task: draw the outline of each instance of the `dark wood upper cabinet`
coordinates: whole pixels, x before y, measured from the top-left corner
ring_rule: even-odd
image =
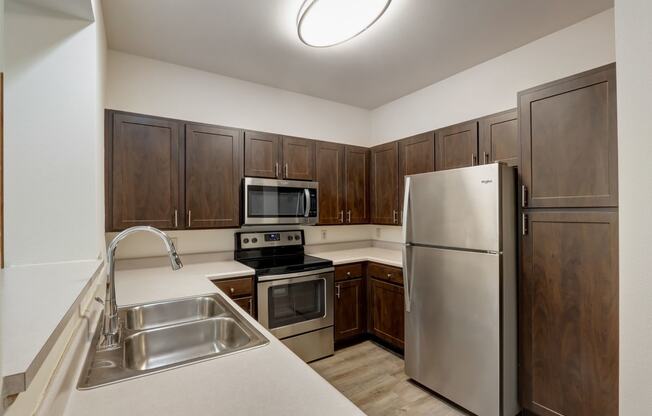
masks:
[[[301,138],[282,136],[282,143],[283,167],[283,178],[291,180],[315,180],[315,141]]]
[[[366,148],[355,146],[346,146],[345,153],[345,182],[346,206],[345,210],[346,218],[346,222],[350,224],[362,224],[369,223],[370,217],[369,195],[370,187],[370,151]]]
[[[316,147],[316,179],[319,183],[318,197],[319,205],[319,224],[328,225],[344,223],[345,219],[345,151],[345,146],[341,144],[325,142],[317,142]]]
[[[172,229],[177,228],[180,213],[179,208],[179,125],[176,121],[146,116],[107,112],[106,163],[106,184],[107,230],[115,231],[138,225],[148,225],[163,229]]]
[[[280,137],[274,134],[251,131],[245,131],[244,135],[245,139],[244,175],[250,177],[273,178],[281,178],[281,156]]]
[[[527,235],[522,238],[522,271],[519,297],[520,339],[520,363],[519,367],[520,401],[525,408],[541,416],[588,416],[593,415],[614,416],[618,414],[618,336],[619,332],[618,309],[618,248],[617,213],[613,211],[569,211],[555,212],[534,210],[528,212]]]
[[[371,278],[368,278],[368,317],[369,321],[368,328],[371,334],[392,345],[397,348],[404,349],[404,290],[401,286]]]
[[[335,303],[334,308],[335,312],[334,321],[334,337],[335,341],[339,341],[361,335],[366,332],[366,316],[364,281],[362,278],[355,279],[337,282],[335,284]]]
[[[435,152],[436,158],[436,170],[444,170],[472,166],[478,164],[478,124],[476,120],[467,122],[440,129],[435,132],[436,136],[435,142],[436,146]]]
[[[616,113],[616,64],[612,64],[518,93],[518,106],[520,123],[521,161],[520,169],[522,181],[527,191],[527,207],[617,207],[617,136]]]
[[[503,162],[511,166],[517,166],[519,155],[518,128],[518,113],[517,109],[513,109],[485,117],[479,120],[479,146],[480,164],[486,164],[496,162]]]
[[[371,149],[371,221],[375,224],[385,224],[394,225],[398,224],[398,216],[399,212],[398,203],[398,141],[376,146]]]
[[[402,223],[402,215],[404,192],[404,177],[408,175],[431,172],[435,170],[435,155],[434,132],[429,132],[407,138],[399,141],[399,215],[399,223]]]
[[[236,227],[240,225],[239,203],[240,199],[239,191],[242,175],[240,161],[241,160],[242,134],[240,130],[221,127],[192,124],[187,124],[185,128],[185,190],[186,228],[205,228]]]

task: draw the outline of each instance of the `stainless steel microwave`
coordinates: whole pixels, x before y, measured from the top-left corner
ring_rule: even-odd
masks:
[[[244,207],[243,221],[245,225],[276,224],[292,224],[315,225],[318,220],[318,183],[314,182],[253,178],[245,178],[243,187]]]

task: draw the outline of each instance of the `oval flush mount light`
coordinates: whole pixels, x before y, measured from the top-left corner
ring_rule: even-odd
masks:
[[[337,45],[347,41],[362,33],[377,21],[383,14],[392,0],[304,0],[297,18],[297,27],[298,35],[302,42],[309,46],[316,47],[327,47]]]

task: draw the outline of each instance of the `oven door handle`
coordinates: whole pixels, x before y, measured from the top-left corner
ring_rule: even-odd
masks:
[[[258,277],[258,281],[261,282],[276,280],[284,280],[296,278],[301,277],[314,276],[313,281],[323,277],[317,276],[322,274],[332,272],[334,271],[334,267],[324,268],[315,270],[293,273],[288,274],[270,275]],[[307,281],[312,279],[306,279]]]
[[[310,211],[310,204],[311,200],[310,195],[310,190],[306,188],[304,190],[305,202],[305,206],[304,217],[309,217]]]

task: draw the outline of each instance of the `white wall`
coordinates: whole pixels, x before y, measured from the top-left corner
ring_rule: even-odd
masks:
[[[104,38],[97,24],[64,16],[56,12],[10,1],[5,15],[6,30],[5,161],[5,224],[6,262],[7,266],[97,258],[102,248],[102,199],[101,152],[103,148],[102,82]]]
[[[620,416],[648,415],[652,412],[652,278],[650,271],[650,259],[652,243],[652,218],[649,214],[652,198],[652,125],[650,121],[650,98],[652,94],[652,26],[650,22],[652,7],[650,0],[615,0],[615,27],[617,63],[619,158],[619,222],[620,300]]]
[[[363,109],[219,75],[111,50],[108,55],[106,108],[122,110],[213,124],[264,131],[324,140],[361,144],[366,144],[369,137],[369,112]]]
[[[613,8],[578,23],[476,66],[373,110],[371,114],[371,134],[373,143],[378,144],[516,107],[516,95],[518,91],[615,61]]]

